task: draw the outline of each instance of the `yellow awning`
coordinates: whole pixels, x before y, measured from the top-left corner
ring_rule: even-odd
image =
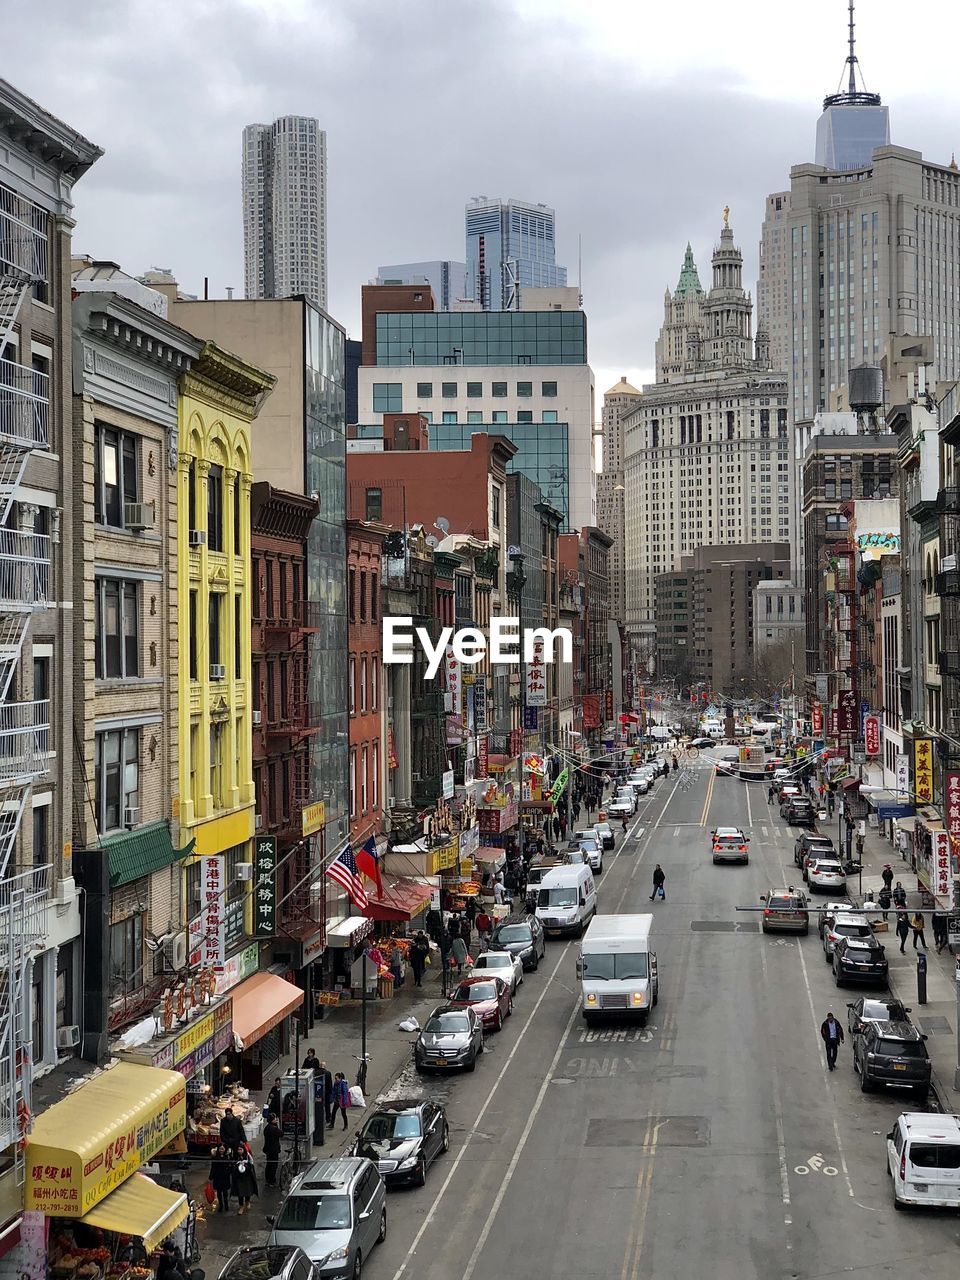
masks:
[[[163,1188],[141,1173],[134,1173],[130,1178],[86,1214],[81,1220],[84,1224],[141,1238],[145,1249],[149,1252],[179,1226],[189,1214],[187,1195]]]

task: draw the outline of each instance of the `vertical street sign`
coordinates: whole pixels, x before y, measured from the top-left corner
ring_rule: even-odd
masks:
[[[276,933],[276,874],[277,840],[275,836],[261,836],[255,838],[254,845],[253,931],[255,937],[273,937]]]

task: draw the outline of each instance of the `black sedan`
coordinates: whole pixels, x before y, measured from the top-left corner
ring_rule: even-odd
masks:
[[[504,950],[521,960],[524,970],[537,970],[540,959],[545,955],[545,938],[542,925],[536,915],[523,918],[511,918],[501,923],[495,930],[491,938],[490,947],[494,950]]]
[[[473,1009],[439,1006],[433,1010],[420,1032],[414,1045],[414,1061],[417,1072],[463,1069],[475,1071],[477,1059],[484,1049],[483,1031],[481,1018]]]
[[[438,1156],[449,1149],[449,1127],[444,1109],[432,1101],[400,1099],[380,1104],[360,1129],[350,1149],[350,1155],[368,1158],[375,1164],[388,1186],[394,1183],[410,1182],[420,1186],[424,1185],[428,1168]]]
[[[888,998],[872,998],[864,996],[848,1004],[848,1029],[851,1035],[862,1034],[869,1025],[884,1021],[897,1022],[909,1022],[910,1008],[905,1006],[899,1001]]]
[[[874,936],[862,937],[838,937],[834,943],[832,961],[834,975],[837,987],[849,982],[864,982],[877,983],[885,986],[888,980],[888,965],[883,947]]]

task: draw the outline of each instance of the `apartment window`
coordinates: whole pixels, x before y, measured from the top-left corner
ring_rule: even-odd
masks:
[[[360,710],[361,714],[366,713],[367,709],[367,660],[366,656],[361,656],[360,661],[360,690],[359,694]]]
[[[375,741],[372,745],[371,774],[371,806],[374,812],[379,808],[379,742]]]
[[[447,424],[456,424],[458,421],[458,415],[456,411],[444,411],[442,414],[442,423]]]
[[[213,463],[209,469],[207,480],[207,545],[210,550],[220,552],[224,551],[223,522],[223,480],[222,467]]]
[[[351,819],[356,818],[356,778],[357,756],[356,750],[350,751],[349,774],[349,787],[350,815]]]
[[[541,422],[546,423],[556,423],[558,420],[558,415],[556,410],[543,410],[541,414]]]
[[[455,398],[458,393],[457,382],[442,382],[441,387],[441,394],[443,398]]]
[[[397,413],[402,412],[402,383],[373,383],[373,412],[384,412]]]
[[[239,680],[242,676],[242,637],[243,633],[242,620],[242,598],[239,592],[234,594],[234,635],[235,679]]]
[[[361,755],[361,812],[366,813],[368,805],[368,747],[363,745]]]
[[[371,572],[370,577],[370,618],[371,622],[377,622],[379,617],[379,578],[377,572]]]
[[[501,520],[501,488],[495,484],[492,489],[492,523],[495,527],[499,528]]]
[[[370,660],[370,681],[371,703],[371,711],[377,711],[378,707],[379,663],[376,656],[372,656]]]
[[[143,985],[143,915],[138,913],[110,925],[110,967],[111,995],[133,992]]]
[[[501,411],[497,410],[492,412],[492,422],[496,424],[508,422],[508,415],[506,411]]]
[[[481,411],[472,410],[467,412],[466,420],[468,424],[478,424],[483,422],[484,416]]]
[[[516,383],[516,393],[519,398],[527,398],[532,396],[532,382],[526,381]]]
[[[365,492],[365,519],[368,521],[379,521],[382,517],[382,489],[378,487],[376,488],[367,488]]]
[[[264,566],[265,572],[265,617],[269,619],[273,619],[275,606],[274,602],[275,598],[274,591],[274,564],[272,559],[267,559]]]
[[[428,399],[433,397],[433,386],[432,382],[417,382],[417,399]]]
[[[95,455],[95,517],[97,522],[118,528],[124,528],[124,504],[139,501],[138,466],[138,437],[97,423]]]
[[[507,382],[493,382],[491,388],[491,395],[495,398],[504,398],[508,395]]]
[[[224,808],[224,749],[226,724],[222,721],[214,721],[210,727],[210,788],[214,809]]]
[[[241,491],[239,477],[235,477],[232,485],[233,503],[233,520],[234,554],[239,556],[241,553],[241,521],[240,498]]]
[[[359,616],[360,622],[366,622],[367,618],[367,574],[365,570],[361,570],[359,576]]]
[[[472,382],[468,381],[466,385],[466,394],[468,398],[482,398],[482,382]]]
[[[50,669],[51,659],[45,656],[41,657],[34,656],[33,661],[33,701],[47,701],[50,697]]]
[[[100,732],[96,736],[95,801],[97,828],[100,835],[120,829],[133,814],[127,812],[139,809],[139,727]]]
[[[223,595],[218,592],[211,592],[209,596],[208,611],[208,634],[209,662],[211,666],[220,665],[222,661],[222,609]]]
[[[356,618],[355,589],[356,591],[356,570],[352,566],[349,570],[349,576],[348,619],[351,623],[355,622]]]
[[[557,396],[557,381],[545,381],[541,383],[541,397],[552,398]]]
[[[519,410],[517,413],[517,423],[532,423],[533,419],[533,411]]]
[[[33,839],[33,865],[37,867],[44,866],[50,861],[49,850],[49,814],[51,806],[47,804],[34,807],[32,811]]]
[[[356,714],[356,659],[352,656],[349,660],[349,707],[350,715]]]
[[[189,674],[191,680],[198,680],[198,646],[197,623],[197,590],[191,590],[189,594]]]
[[[128,679],[140,676],[138,624],[138,583],[118,579],[98,578],[96,584],[96,633],[95,674],[98,679]]]

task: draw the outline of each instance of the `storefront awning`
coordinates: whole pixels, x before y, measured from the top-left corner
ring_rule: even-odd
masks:
[[[148,1254],[188,1217],[189,1207],[186,1194],[171,1191],[158,1185],[143,1174],[135,1173],[82,1218],[84,1224],[141,1238]]]
[[[327,929],[327,946],[337,948],[350,948],[354,946],[372,931],[372,919],[362,916],[350,916]]]
[[[366,911],[369,918],[379,921],[408,921],[421,912],[430,901],[432,893],[431,888],[404,877],[382,876],[383,894],[374,894],[370,897]]]
[[[503,848],[491,846],[480,846],[474,857],[476,862],[483,863],[483,871],[494,871],[506,864],[506,853]]]
[[[172,844],[168,822],[162,821],[137,828],[124,834],[104,839],[100,845],[107,855],[111,888],[117,888],[160,870],[190,855],[194,848],[195,841],[191,840],[184,848],[176,849]]]
[[[863,797],[871,809],[875,811],[881,820],[906,818],[914,814],[914,805],[908,797],[891,790],[879,790],[865,793]]]
[[[861,786],[861,779],[858,777],[847,777],[840,780],[840,786],[845,790]]]
[[[290,1013],[301,1006],[305,993],[298,987],[275,974],[262,972],[254,975],[233,989],[233,1030],[235,1036],[246,1049],[279,1024]]]

